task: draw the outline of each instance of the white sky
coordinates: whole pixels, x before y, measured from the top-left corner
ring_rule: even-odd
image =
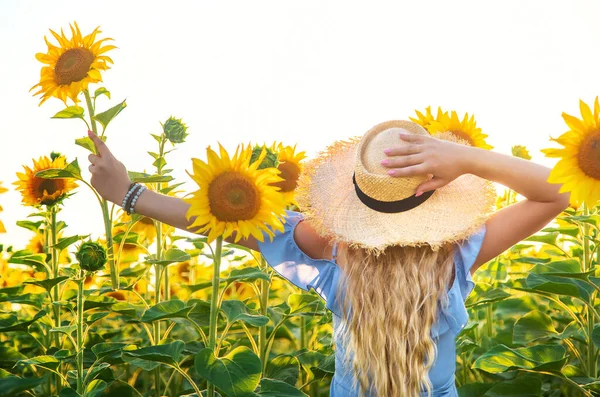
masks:
[[[116,63],[103,77],[113,96],[110,106],[127,97],[128,107],[108,128],[109,145],[130,170],[151,169],[151,161],[146,151],[155,149],[155,141],[147,134],[160,132],[160,122],[172,115],[183,118],[190,128],[188,142],[168,158],[178,180],[187,182],[188,192],[195,187],[184,171],[191,168],[191,157],[204,157],[204,148],[218,140],[231,149],[239,142],[281,141],[295,143],[312,155],[334,140],[361,134],[375,124],[390,119],[405,119],[428,105],[472,113],[498,151],[508,153],[514,143],[529,146],[535,160],[549,164],[538,151],[548,145],[548,136],[556,136],[565,131],[560,112],[577,113],[579,97],[590,103],[600,92],[600,1],[586,1],[397,1],[393,2],[273,1],[54,1],[1,0],[0,5],[0,162],[0,181],[10,188],[22,164],[31,164],[31,159],[57,150],[86,166],[87,151],[73,144],[74,139],[85,135],[86,129],[81,121],[49,119],[64,106],[59,100],[50,100],[40,109],[28,89],[38,82],[40,65],[33,56],[46,48],[42,37],[77,20],[85,35],[100,24],[104,37],[113,37],[119,49],[109,53]],[[84,186],[68,202],[60,216],[71,226],[67,234],[100,234],[103,229],[98,205]],[[13,191],[0,196],[1,217],[10,233],[0,236],[0,241],[21,248],[32,234],[14,224],[32,211],[20,205],[20,194]],[[110,107],[108,100],[99,101],[100,110]]]

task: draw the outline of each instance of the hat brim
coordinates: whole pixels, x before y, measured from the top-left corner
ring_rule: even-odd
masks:
[[[479,230],[488,218],[496,199],[495,188],[491,182],[470,174],[463,175],[447,185],[435,191],[431,197],[419,206],[409,211],[397,213],[384,213],[373,210],[362,203],[357,196],[352,180],[355,164],[359,138],[335,143],[314,159],[306,163],[298,185],[297,196],[299,206],[305,217],[318,234],[352,246],[378,251],[382,251],[389,246],[430,246],[435,249],[445,244],[460,242]]]

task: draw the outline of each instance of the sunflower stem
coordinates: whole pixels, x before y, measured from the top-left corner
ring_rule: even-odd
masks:
[[[58,249],[56,248],[58,231],[57,230],[57,206],[50,207],[51,218],[50,223],[51,247],[51,256],[52,278],[57,278],[59,273]],[[56,304],[59,300],[59,286],[57,283],[52,290],[52,307],[56,329],[61,326],[61,318],[60,307]],[[58,349],[60,349],[60,337],[58,332],[55,332],[53,338],[53,345]],[[57,395],[61,388],[61,381],[59,377],[55,375],[55,384]]]
[[[213,257],[213,268],[212,291],[211,300],[209,334],[209,341],[208,346],[217,357],[219,352],[215,352],[217,328],[217,318],[219,309],[218,307],[218,303],[220,280],[220,272],[223,237],[219,236],[216,240],[216,248]],[[215,385],[209,382],[208,387],[208,397],[214,397],[215,393]]]
[[[107,244],[107,253],[110,271],[111,282],[113,290],[119,290],[119,276],[115,265],[111,217],[110,216],[108,208],[108,203],[104,198],[101,204]],[[87,89],[83,91],[85,97],[89,115],[91,127],[94,134],[98,135],[97,125],[94,117],[95,115],[95,109],[88,90]]]
[[[267,327],[268,326],[264,325],[259,328],[259,354],[263,369],[263,372],[266,368],[267,358]],[[268,302],[270,286],[270,280],[266,280],[260,279],[260,314],[267,317]],[[261,254],[261,269],[266,269],[267,267],[266,261]]]
[[[79,278],[77,282],[78,287],[77,298],[77,334],[76,336],[77,342],[77,391],[80,395],[84,394],[83,382],[84,368],[84,343],[83,320],[83,313],[84,299],[83,288],[85,277],[85,272],[80,271]]]
[[[592,308],[594,305],[596,293],[594,290],[590,295],[589,305],[586,308],[587,313],[586,318],[587,324],[587,362],[588,376],[591,378],[596,378],[597,370],[597,354],[594,342],[592,337],[595,323]],[[590,250],[589,241],[591,237],[590,232],[590,227],[588,223],[583,223],[583,271],[586,272],[592,270],[592,264],[590,260]],[[589,211],[588,207],[584,205],[583,211],[585,216],[589,215]]]

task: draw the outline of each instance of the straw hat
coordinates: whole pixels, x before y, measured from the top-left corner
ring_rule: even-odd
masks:
[[[402,178],[392,177],[387,174],[388,169],[380,164],[386,157],[384,149],[407,144],[399,138],[399,132],[428,135],[427,131],[417,124],[407,121],[388,121],[375,126],[362,137],[335,143],[306,164],[298,186],[298,203],[307,220],[319,234],[351,246],[381,251],[390,246],[417,246],[428,245],[435,249],[446,243],[459,242],[477,231],[484,223],[495,201],[495,190],[490,182],[470,174],[462,176],[440,189],[415,197],[416,188],[431,176],[421,176]],[[438,138],[465,144],[449,132]]]

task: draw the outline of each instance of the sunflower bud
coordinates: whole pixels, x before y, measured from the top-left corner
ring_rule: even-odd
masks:
[[[93,272],[97,271],[103,268],[103,267],[107,261],[107,257],[105,248],[101,245],[95,242],[84,242],[79,248],[78,252],[76,253],[76,257],[82,269]]]
[[[512,147],[512,154],[513,156],[527,160],[531,160],[532,158],[528,151],[526,147],[521,145],[516,145]]]
[[[253,150],[251,157],[250,164],[252,164],[257,161],[258,161],[262,153],[263,149],[266,150],[266,154],[258,168],[258,169],[273,168],[277,168],[279,164],[278,154],[270,148],[264,146],[260,146],[256,145]]]
[[[163,125],[163,131],[167,139],[173,144],[178,143],[183,143],[188,134],[186,132],[188,127],[183,123],[181,119],[177,119],[171,116]]]

